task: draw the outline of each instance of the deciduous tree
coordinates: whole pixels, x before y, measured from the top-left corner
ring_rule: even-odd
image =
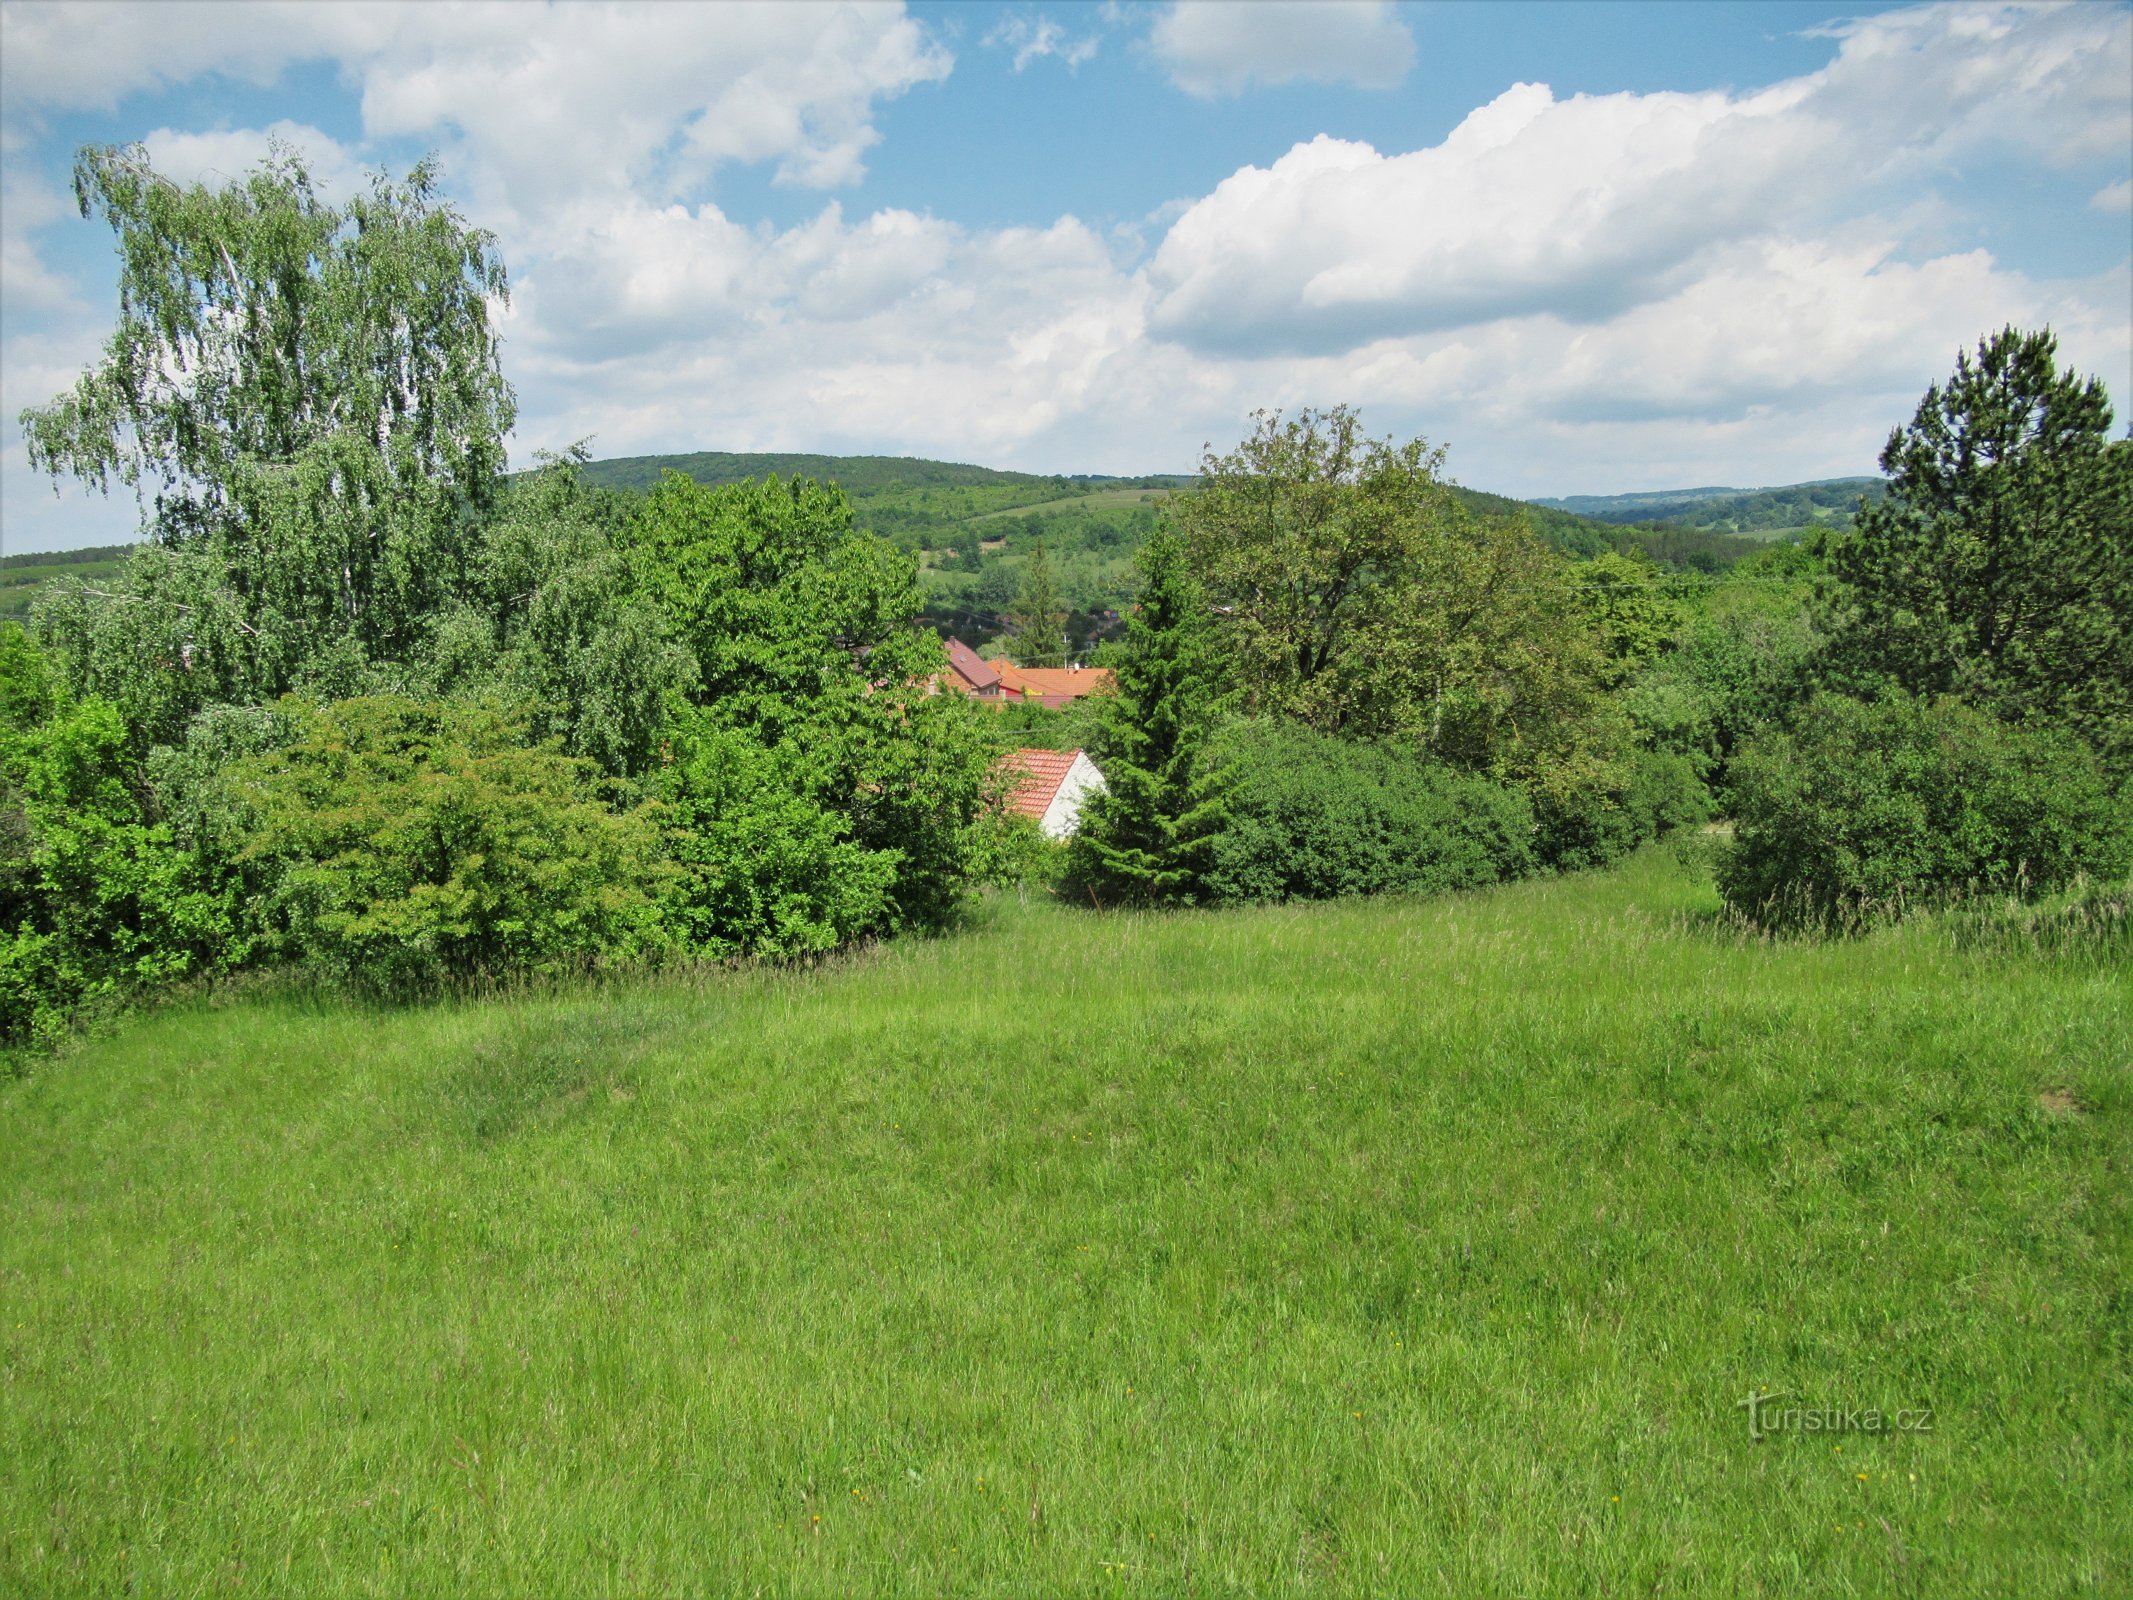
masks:
[[[154,172],[140,146],[84,148],[74,174],[83,216],[100,215],[115,231],[120,258],[119,317],[101,357],[66,394],[21,414],[32,464],[107,489],[114,479],[139,492],[153,548],[113,586],[61,582],[48,633],[78,692],[104,692],[123,705],[156,699],[127,680],[146,670],[184,669],[172,717],[219,697],[279,693],[329,653],[347,662],[406,654],[414,633],[464,578],[473,556],[472,520],[496,495],[516,403],[499,370],[491,310],[509,291],[491,240],[439,196],[437,168],[426,160],[397,183],[382,174],[343,207],[321,200],[301,155],[282,148],[240,183],[183,187]],[[175,736],[167,716],[150,733]]]

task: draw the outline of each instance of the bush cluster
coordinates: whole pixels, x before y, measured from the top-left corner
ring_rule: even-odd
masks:
[[[919,628],[911,564],[853,525],[842,494],[810,483],[701,487],[674,477],[637,504],[603,504],[562,464],[504,492],[494,513],[459,530],[461,576],[382,647],[347,631],[288,661],[266,615],[213,635],[220,665],[206,656],[201,606],[133,604],[62,586],[38,614],[41,644],[11,625],[0,637],[0,1043],[59,1033],[86,1011],[171,982],[289,960],[363,989],[402,995],[475,979],[642,959],[806,956],[951,916],[991,838],[981,801],[994,751],[969,703],[930,692],[941,649]],[[158,543],[141,548],[113,585],[119,596],[159,593],[175,549]],[[237,593],[242,554],[186,548],[199,584]]]
[[[1793,720],[1750,741],[1734,762],[1737,840],[1720,871],[1721,886],[1732,907],[1763,922],[1831,929],[1985,893],[2027,898],[2059,889],[2085,875],[2109,880],[2133,868],[2133,837],[2126,806],[2094,752],[2065,732],[2021,730],[1954,699],[1917,697],[1896,689],[1873,703],[1832,693],[1813,697]]]
[[[1254,902],[1471,888],[1528,875],[1536,866],[1533,810],[1525,796],[1507,785],[1453,771],[1398,746],[1348,741],[1289,722],[1262,720],[1241,723],[1223,732],[1213,751],[1222,817],[1202,843],[1204,896],[1214,902]]]

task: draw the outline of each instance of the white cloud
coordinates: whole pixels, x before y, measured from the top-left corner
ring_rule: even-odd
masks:
[[[1870,161],[1886,146],[1901,144],[1920,154],[1953,158],[1985,137],[2067,163],[2091,157],[2122,158],[2133,142],[2133,16],[2122,6],[2069,4],[2062,0],[2007,0],[1993,4],[1957,2],[1902,9],[1830,25],[1824,33],[1841,41],[1839,61],[1816,78],[1823,110],[1875,141],[1863,148]]]
[[[361,162],[340,143],[313,126],[282,118],[264,128],[196,133],[160,128],[141,138],[156,172],[181,184],[201,183],[217,188],[244,178],[277,144],[301,153],[317,191],[330,202],[348,197],[360,187],[363,175]]]
[[[53,110],[114,106],[129,92],[216,73],[264,85],[293,63],[333,59],[360,89],[365,135],[446,143],[457,170],[486,200],[530,215],[557,196],[644,187],[663,197],[683,193],[725,162],[771,162],[785,181],[822,186],[850,183],[862,172],[876,101],[948,75],[953,58],[896,4],[864,0],[815,7],[754,2],[701,7],[618,2],[564,7],[491,0],[461,5],[312,3],[9,6],[0,15],[5,47],[0,72],[12,120]]]
[[[0,91],[11,111],[113,109],[129,93],[188,81],[209,71],[254,84],[268,84],[291,62],[330,55],[360,33],[381,39],[393,26],[391,6],[352,7],[265,0],[256,5],[232,6],[205,0],[170,0],[159,4],[10,4],[0,9]]]
[[[2133,211],[2133,179],[2123,179],[2099,189],[2089,198],[2089,207],[2107,212],[2124,212]]]
[[[1221,0],[1176,0],[1155,22],[1148,41],[1177,86],[1201,98],[1240,93],[1250,86],[1291,82],[1348,83],[1364,89],[1388,89],[1399,85],[1415,62],[1414,38],[1384,0],[1261,0],[1247,5]]]
[[[366,146],[344,150],[308,126],[150,136],[161,164],[232,173],[278,128],[339,172],[387,140],[445,141],[454,191],[469,216],[501,233],[517,291],[504,331],[507,368],[524,401],[515,456],[592,435],[601,455],[702,448],[898,451],[1045,470],[1176,471],[1237,437],[1252,407],[1356,401],[1373,427],[1443,439],[1463,480],[1515,493],[1599,492],[1693,481],[1773,481],[1867,470],[1883,439],[1963,347],[2004,321],[2059,329],[2067,359],[2133,401],[2133,285],[2124,266],[2087,282],[2042,282],[1977,252],[1964,208],[1935,198],[1942,175],[1978,155],[2075,168],[2076,200],[2124,149],[2129,15],[2123,8],[1922,8],[1844,25],[1829,68],[1760,91],[1558,97],[1541,84],[1512,86],[1433,147],[1404,153],[1323,137],[1142,219],[1154,253],[1067,216],[1043,228],[975,229],[915,210],[828,203],[795,227],[752,225],[704,197],[703,180],[727,162],[761,162],[794,182],[833,184],[864,160],[881,100],[948,71],[947,55],[895,9],[585,7],[574,11],[474,8],[248,10],[258,32],[284,31],[281,58],[332,57],[362,96]],[[30,246],[65,198],[19,183],[11,165],[1,239],[10,311],[65,288]],[[1173,65],[1210,93],[1293,67],[1337,76],[1333,54],[1252,57],[1236,39],[1278,26],[1239,6],[1237,22],[1166,13],[1160,28],[1230,27],[1231,53]],[[89,352],[10,336],[4,354],[10,409],[57,391]],[[59,516],[11,442],[0,466],[10,547]],[[94,7],[82,24],[113,45],[117,78],[207,69],[109,31]],[[1038,16],[996,43],[1019,53],[1040,41]],[[42,106],[92,92],[60,73]],[[228,68],[272,78],[264,46]],[[1326,34],[1346,15],[1312,9]],[[2124,208],[2124,183],[2094,202]]]
[[[77,215],[69,198],[47,183],[11,164],[0,172],[0,300],[11,320],[24,314],[78,310],[78,301],[71,284],[47,267],[37,249],[33,235],[48,224]]]
[[[876,101],[948,75],[953,59],[895,6],[848,4],[828,7],[753,4],[711,7],[613,6],[549,11],[535,27],[517,4],[436,15],[378,54],[363,70],[363,124],[370,135],[429,138],[456,129],[455,152],[518,214],[549,208],[557,198],[640,190],[657,198],[680,197],[727,162],[772,162],[784,181],[824,187],[855,181],[877,136],[870,119]]]
[[[1702,253],[1737,239],[1829,226],[1872,185],[1910,184],[1955,156],[1993,146],[2068,161],[2093,153],[2095,127],[2126,124],[2133,16],[2123,10],[1936,7],[1850,25],[1829,68],[1761,91],[1554,96],[1544,85],[1518,84],[1473,113],[1439,145],[1399,156],[1321,136],[1265,168],[1245,167],[1180,217],[1153,260],[1155,332],[1206,352],[1335,352],[1374,338],[1544,311],[1572,321],[1601,320],[1670,292],[1705,269]]]
[[[1074,40],[1057,21],[1040,15],[1034,19],[1024,16],[1009,16],[993,29],[983,41],[986,46],[1004,48],[1011,52],[1013,70],[1019,75],[1035,60],[1048,56],[1056,57],[1071,70],[1096,56],[1101,44],[1101,34],[1092,34]]]

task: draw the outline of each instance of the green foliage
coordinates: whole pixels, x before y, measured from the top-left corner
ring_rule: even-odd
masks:
[[[273,869],[294,948],[361,987],[392,993],[422,992],[450,980],[577,968],[644,949],[653,941],[652,899],[659,877],[656,830],[642,810],[616,811],[602,794],[594,765],[547,745],[528,744],[524,724],[491,707],[380,697],[357,698],[323,708],[285,707],[301,732],[285,747],[236,761],[226,770],[233,795],[253,816],[245,857]]]
[[[1839,928],[1984,892],[2024,899],[2056,889],[2085,874],[2113,881],[2133,867],[2133,822],[2094,754],[2066,735],[2017,728],[1953,699],[1926,699],[1894,690],[1877,703],[1824,693],[1805,704],[1789,729],[1775,729],[1752,741],[1734,763],[1737,839],[1719,877],[1730,906],[1745,915],[1780,926]]]
[[[1810,690],[1823,640],[1810,615],[1810,576],[1799,564],[1812,562],[1794,547],[1777,547],[1743,568],[1738,581],[1722,583],[1698,599],[1673,648],[1652,661],[1623,689],[1621,704],[1647,746],[1660,753],[1684,756],[1715,793],[1726,794],[1733,755],[1753,731],[1788,716]]]
[[[1036,818],[992,807],[979,819],[969,872],[974,882],[1022,891],[1055,889],[1068,872],[1068,846],[1044,834]]]
[[[1647,664],[1672,646],[1684,622],[1683,606],[1668,592],[1664,576],[1651,563],[1609,551],[1572,568],[1569,581],[1578,610],[1596,637],[1606,664],[1601,679],[1609,689],[1619,688]]]
[[[1221,798],[1221,820],[1206,838],[1199,890],[1215,902],[1251,902],[1461,889],[1522,877],[1535,867],[1533,809],[1519,791],[1487,779],[1454,773],[1398,745],[1351,742],[1287,721],[1249,721],[1226,729],[1213,754]]]
[[[1025,567],[1022,586],[1010,615],[1009,656],[1019,665],[1031,667],[1064,667],[1066,611],[1058,596],[1045,546],[1040,538]]]
[[[1353,411],[1340,408],[1287,421],[1262,412],[1256,432],[1232,453],[1205,461],[1201,491],[1178,502],[1176,513],[1193,564],[1217,613],[1225,670],[1245,691],[1249,708],[1360,737],[1401,736],[1456,766],[1524,777],[1589,745],[1601,706],[1602,661],[1579,617],[1560,562],[1518,524],[1474,522],[1438,476],[1443,452],[1366,438]]]
[[[669,760],[658,773],[667,858],[680,869],[663,888],[663,909],[678,943],[700,955],[781,958],[822,953],[894,925],[894,900],[904,859],[895,849],[869,849],[851,839],[852,819],[820,804],[809,795],[811,773],[787,770],[799,748],[790,742],[773,753],[740,728],[722,727],[704,710],[688,707],[668,726]]]
[[[1113,664],[1117,692],[1097,702],[1098,725],[1090,750],[1105,778],[1106,790],[1090,798],[1069,850],[1069,873],[1076,886],[1100,902],[1156,903],[1189,902],[1199,896],[1205,837],[1221,823],[1221,805],[1210,791],[1203,750],[1221,709],[1218,683],[1212,670],[1206,598],[1190,567],[1183,539],[1166,524],[1141,550],[1142,600]]]
[[[119,322],[99,364],[50,405],[21,413],[33,466],[99,484],[156,482],[160,532],[180,540],[218,532],[244,546],[256,540],[262,495],[294,489],[321,521],[350,532],[319,579],[353,617],[378,588],[425,583],[414,552],[366,537],[398,499],[485,501],[501,469],[515,401],[499,373],[487,304],[509,292],[489,234],[469,227],[438,195],[438,170],[424,161],[397,185],[382,175],[343,209],[319,201],[301,156],[281,148],[242,182],[184,188],[154,173],[141,146],[83,148],[73,178],[83,217],[99,213],[116,234],[121,261]]]
[[[998,751],[1020,748],[1038,748],[1064,752],[1079,749],[1094,750],[1101,738],[1109,697],[1094,695],[1081,697],[1059,706],[1048,706],[1034,700],[1007,700],[985,703],[979,724]]]
[[[1880,461],[1890,480],[1889,497],[1825,543],[1831,569],[1842,585],[1833,598],[1834,665],[1854,682],[1888,678],[1916,695],[1954,694],[2015,720],[2042,719],[2074,728],[2126,770],[2133,761],[2133,441],[2109,439],[2113,413],[2101,382],[2058,370],[2054,335],[2008,328],[1961,355],[1947,385],[1929,388],[1909,426],[1893,431]]]
[[[282,151],[239,184],[184,189],[153,173],[139,148],[84,149],[75,176],[84,215],[97,210],[114,228],[121,258],[119,321],[100,362],[51,405],[22,413],[33,465],[107,488],[113,478],[154,496],[150,545],[138,547],[109,582],[64,575],[46,586],[38,626],[72,692],[120,704],[139,749],[175,740],[195,712],[213,703],[257,703],[296,688],[329,695],[394,687],[430,621],[464,590],[480,512],[492,501],[516,404],[499,371],[487,304],[507,291],[491,240],[438,197],[436,169],[421,163],[399,184],[382,177],[344,209],[319,202],[300,157]]]
[[[802,479],[706,488],[670,473],[645,501],[628,535],[639,583],[695,662],[692,697],[703,713],[689,736],[726,728],[763,746],[799,801],[841,822],[835,840],[868,858],[895,858],[896,868],[884,912],[863,922],[870,933],[941,924],[957,906],[991,750],[975,707],[961,697],[930,692],[946,660],[938,640],[913,625],[919,602],[912,563],[884,541],[852,528],[849,503],[839,491]],[[870,892],[859,883],[849,903],[822,925],[838,925]]]
[[[485,529],[462,602],[432,619],[413,677],[431,695],[487,694],[504,702],[531,706],[530,730],[536,739],[553,738],[613,776],[640,777],[653,766],[670,696],[692,684],[694,668],[687,651],[671,640],[658,604],[641,590],[624,539],[632,507],[619,505],[585,483],[575,456],[514,479]]]
[[[7,688],[0,712],[0,1043],[58,1036],[79,1012],[123,1001],[137,990],[238,964],[245,953],[226,898],[197,855],[174,844],[171,831],[146,811],[119,708],[100,700],[67,701],[54,690],[15,629],[8,628],[0,650]]]
[[[1601,758],[1586,754],[1540,768],[1524,787],[1532,800],[1536,824],[1536,852],[1544,864],[1565,871],[1610,865],[1643,843],[1708,818],[1711,800],[1694,759],[1679,753],[1626,744]]]

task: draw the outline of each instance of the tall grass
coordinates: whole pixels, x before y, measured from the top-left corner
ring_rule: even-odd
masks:
[[[1136,918],[1002,902],[978,930],[808,973],[651,982],[388,1012],[283,997],[166,1012],[0,1089],[0,1589],[37,1593],[2104,1594],[2133,1588],[2133,1335],[2127,1177],[2133,984],[2122,962],[1964,945],[1928,921],[1840,943],[1768,942],[1727,932],[1705,874],[1652,851],[1620,871],[1451,898]],[[1931,1410],[1931,1431],[1748,1434],[1751,1386],[1796,1409]]]

